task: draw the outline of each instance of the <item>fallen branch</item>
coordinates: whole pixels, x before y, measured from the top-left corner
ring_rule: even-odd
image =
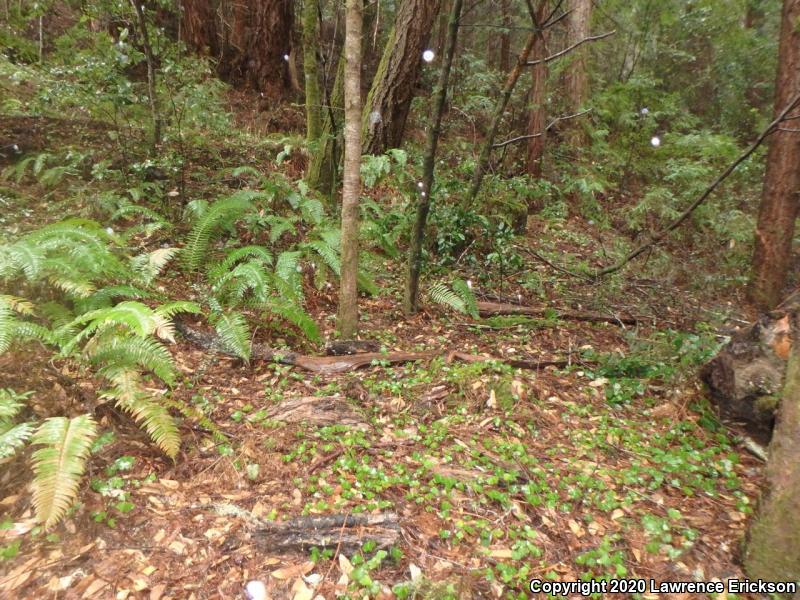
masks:
[[[567,367],[577,362],[571,359],[543,360],[511,359],[494,357],[490,355],[476,355],[454,351],[449,353],[446,358],[447,363],[458,360],[468,363],[495,361],[501,362],[515,368],[530,370],[538,370],[550,366],[561,368]]]
[[[378,514],[342,514],[300,517],[279,523],[265,523],[259,526],[254,533],[254,539],[262,547],[272,552],[293,550],[306,551],[312,547],[323,548],[339,547],[344,552],[356,551],[369,541],[375,542],[377,549],[389,548],[398,542],[400,530],[397,513],[380,513]]]
[[[670,233],[681,225],[716,189],[740,164],[749,158],[768,136],[776,130],[779,124],[785,120],[789,112],[796,108],[800,102],[800,92],[793,97],[793,98],[774,120],[766,127],[748,149],[732,162],[705,190],[694,202],[666,227],[657,233],[651,236],[649,240],[637,248],[617,263],[597,271],[594,277],[601,277],[619,271],[628,263],[658,243]]]
[[[512,315],[521,315],[539,317],[545,317],[549,312],[554,310],[550,308],[542,308],[509,304],[502,304],[490,302],[476,302],[480,317]],[[568,311],[555,309],[555,315],[559,319],[598,323],[607,323],[619,325],[634,325],[638,324],[638,319],[634,317],[606,315],[585,311]]]
[[[616,34],[616,30],[612,30],[612,31],[594,36],[589,36],[558,52],[545,58],[527,62],[525,66],[534,66],[543,63],[547,64],[571,52],[585,43],[604,39]]]
[[[591,108],[583,111],[569,115],[564,115],[553,120],[545,127],[543,131],[533,134],[528,134],[516,137],[499,143],[493,144],[492,148],[499,148],[504,147],[510,144],[529,139],[540,137],[547,132],[559,122],[561,121],[579,117],[591,112]]]

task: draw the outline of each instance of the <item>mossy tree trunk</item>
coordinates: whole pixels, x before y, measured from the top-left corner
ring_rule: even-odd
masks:
[[[403,0],[397,12],[394,25],[386,44],[385,50],[366,101],[363,118],[363,150],[369,154],[380,154],[391,148],[399,147],[402,141],[406,121],[423,62],[422,55],[427,46],[441,0]]]
[[[766,471],[768,487],[757,516],[750,529],[745,558],[745,570],[750,578],[772,581],[800,581],[800,353],[798,329],[800,321],[795,314],[791,324],[793,342],[775,428],[769,450],[769,457]]]
[[[344,138],[345,144],[341,229],[341,266],[339,307],[337,325],[340,336],[345,339],[351,339],[357,334],[358,325],[357,284],[358,262],[358,208],[360,192],[361,134],[361,71],[363,12],[362,0],[347,0],[346,12],[344,92],[345,114]]]
[[[308,185],[323,194],[331,196],[336,187],[337,177],[342,145],[342,126],[344,119],[344,77],[345,61],[343,55],[339,60],[336,75],[330,97],[323,111],[321,131],[316,144],[316,148],[311,157],[306,178]]]
[[[305,98],[307,129],[306,134],[309,145],[313,145],[320,137],[322,130],[322,122],[321,113],[322,105],[320,89],[318,61],[319,45],[319,5],[318,0],[304,0],[303,13],[303,60],[305,91]]]

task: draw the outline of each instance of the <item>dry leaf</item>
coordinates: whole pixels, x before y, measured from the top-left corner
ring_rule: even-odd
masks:
[[[313,590],[307,587],[302,579],[297,579],[292,587],[292,594],[293,592],[292,600],[312,600],[314,595]]]
[[[314,567],[314,562],[308,561],[303,563],[287,566],[276,570],[271,573],[271,576],[280,580],[287,580],[305,575],[311,571]]]
[[[338,560],[340,571],[345,575],[349,577],[354,567],[346,556],[342,554],[338,554]]]

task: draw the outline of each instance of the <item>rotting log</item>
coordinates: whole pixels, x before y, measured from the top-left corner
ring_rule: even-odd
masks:
[[[312,547],[323,548],[337,548],[342,552],[348,553],[358,550],[368,541],[373,541],[378,549],[388,548],[396,544],[399,538],[400,528],[397,513],[364,514],[360,513],[300,517],[283,522],[274,523],[268,522],[258,527],[254,533],[256,543],[272,552],[291,551],[306,551]]]
[[[721,417],[725,420],[745,425],[746,430],[761,440],[769,439],[773,428],[777,408],[792,345],[792,324],[800,309],[800,290],[785,300],[778,308],[761,316],[753,325],[735,333],[719,353],[701,370],[701,377],[707,385]]]
[[[545,317],[549,314],[554,314],[558,319],[597,323],[608,323],[618,325],[635,325],[639,322],[636,317],[616,315],[607,315],[593,312],[564,310],[490,302],[476,302],[480,317],[518,315],[540,317]]]
[[[375,364],[399,364],[431,359],[442,356],[449,362],[456,360],[467,362],[496,361],[507,364],[515,368],[536,370],[549,366],[564,367],[574,362],[569,359],[511,359],[486,355],[474,355],[456,351],[439,350],[426,352],[394,352],[390,353],[368,352],[353,355],[320,357],[303,355],[290,351],[280,351],[263,344],[254,343],[251,348],[251,361],[261,360],[294,366],[316,373],[326,375],[344,373]],[[175,318],[176,330],[191,343],[209,351],[237,358],[220,343],[215,333],[198,330],[188,325],[179,318]]]

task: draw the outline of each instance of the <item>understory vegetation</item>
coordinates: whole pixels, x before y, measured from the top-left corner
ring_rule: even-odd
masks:
[[[769,122],[779,8],[766,2],[757,28],[740,27],[739,2],[601,2],[594,24],[618,31],[586,55],[593,83],[579,124],[553,126],[539,177],[526,172],[526,151],[512,145],[496,148],[475,204],[463,201],[506,74],[484,47],[490,38],[473,14],[450,78],[455,80],[440,140],[424,245],[420,313],[405,318],[401,312],[407,252],[424,175],[424,134],[432,124],[428,94],[437,72],[424,64],[402,148],[362,157],[358,281],[362,338],[380,349],[363,369],[329,372],[304,366],[334,340],[342,253],[339,197],[311,187],[304,173],[320,148],[302,135],[303,110],[292,102],[265,106],[264,95],[221,80],[214,61],[190,50],[161,14],[177,10],[169,2],[148,4],[148,44],[157,50],[160,139],[153,150],[154,118],[141,30],[131,5],[92,0],[87,3],[8,3],[0,36],[0,238],[0,585],[22,598],[73,593],[87,597],[156,597],[240,597],[247,581],[270,578],[274,597],[428,598],[527,597],[528,581],[630,578],[701,580],[742,574],[736,557],[762,483],[761,463],[743,449],[744,433],[720,422],[696,373],[754,313],[743,307],[766,153],[759,148],[679,230],[622,270],[596,278],[680,214]],[[256,544],[238,510],[267,523],[311,515],[391,512],[400,518],[400,536],[389,548],[367,541],[355,551],[309,546],[288,559]],[[327,421],[286,416],[285,400],[310,397],[344,400],[348,411]],[[500,122],[500,143],[525,128],[529,91],[519,86]],[[487,313],[487,303],[537,308],[520,314]],[[555,60],[547,77],[555,88],[571,67]],[[570,110],[554,90],[547,109],[554,117]],[[423,353],[398,365],[390,352]],[[335,3],[322,2],[323,21],[336,15]],[[192,342],[185,330],[212,340],[205,347]],[[527,16],[524,3],[512,2],[511,16]],[[376,40],[389,35],[375,24]]]

